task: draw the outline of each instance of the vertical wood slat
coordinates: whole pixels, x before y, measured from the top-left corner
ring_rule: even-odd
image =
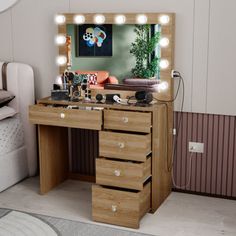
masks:
[[[74,173],[80,174],[82,175],[95,176],[95,160],[98,156],[98,131],[93,130],[79,129],[71,129],[72,151],[71,149],[72,157],[72,167],[71,172]]]
[[[184,112],[181,114],[180,112],[175,112],[175,119],[176,129],[182,114],[182,122],[180,127],[177,144],[176,154],[174,158],[173,175],[177,187],[173,186],[175,188],[194,192],[198,192],[229,197],[236,197],[236,136],[236,117],[231,116],[191,113]],[[195,142],[204,142],[204,154],[198,154],[194,153],[192,156],[192,163],[190,168],[190,157],[191,153],[188,150],[188,144],[190,141]],[[189,173],[191,177],[190,185],[186,186],[189,179]]]

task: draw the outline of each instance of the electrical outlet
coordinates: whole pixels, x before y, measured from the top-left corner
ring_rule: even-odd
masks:
[[[203,153],[204,151],[204,143],[194,142],[189,142],[189,152]]]

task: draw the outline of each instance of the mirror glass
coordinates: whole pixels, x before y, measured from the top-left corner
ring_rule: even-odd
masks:
[[[78,70],[89,71],[108,71],[111,76],[115,76],[120,82],[125,78],[130,78],[139,77],[141,71],[141,77],[148,78],[155,78],[159,79],[159,70],[160,48],[159,44],[160,40],[160,34],[161,28],[159,24],[141,25],[127,24],[123,25],[109,24],[100,25],[88,24],[81,25],[67,24],[66,28],[67,34],[68,67],[69,67],[74,71]],[[150,52],[145,55],[144,51],[148,51]],[[142,74],[142,70],[145,71],[146,74]],[[149,65],[149,70],[146,69]]]

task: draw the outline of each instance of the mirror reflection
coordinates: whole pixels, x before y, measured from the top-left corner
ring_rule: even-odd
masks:
[[[122,25],[116,25],[106,24],[102,25],[86,24],[81,25],[67,24],[66,30],[67,32],[67,67],[74,71],[85,72],[96,72],[98,77],[98,87],[103,77],[109,76],[110,81],[108,82],[113,83],[121,82],[126,78],[138,78],[159,79],[159,64],[160,58],[161,28],[159,24],[139,25],[130,24]]]

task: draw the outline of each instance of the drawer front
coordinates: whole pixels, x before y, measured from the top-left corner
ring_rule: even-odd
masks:
[[[137,228],[139,227],[139,222],[142,216],[149,211],[150,207],[150,183],[145,186],[143,190],[139,192],[133,192],[117,190],[101,187],[102,186],[93,185],[92,190],[92,214],[93,220],[106,223],[119,225],[128,227]]]
[[[142,190],[143,189],[143,185],[145,181],[151,174],[151,158],[149,158],[143,163],[138,163],[115,161],[102,158],[97,158],[96,161],[96,182],[97,184],[126,188],[138,190]]]
[[[151,127],[151,113],[135,112],[125,111],[105,110],[104,113],[104,128],[107,129],[119,130],[130,131],[142,132],[146,133],[150,133]]]
[[[145,162],[146,160],[147,155],[151,152],[151,134],[142,135],[126,134],[113,132],[101,131],[99,133],[99,155],[103,157],[114,158],[129,160],[140,161]]]
[[[29,107],[29,119],[32,123],[37,124],[68,127],[79,128],[98,130],[101,130],[102,122],[102,111],[86,110],[79,110],[60,108],[51,107],[47,107],[39,105],[34,105]]]

